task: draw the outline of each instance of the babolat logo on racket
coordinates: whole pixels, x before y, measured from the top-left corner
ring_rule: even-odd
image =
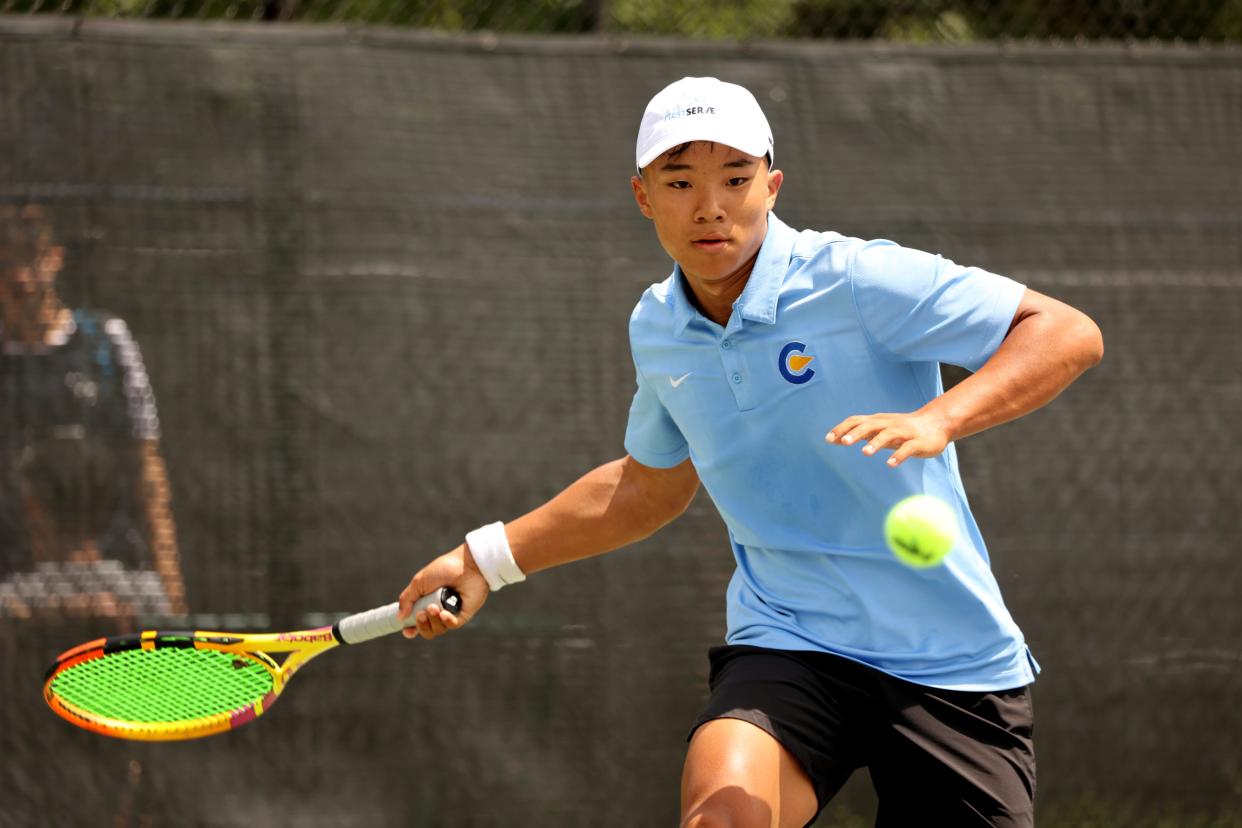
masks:
[[[780,352],[778,363],[778,369],[785,380],[793,384],[804,384],[813,378],[816,372],[808,367],[815,357],[804,354],[806,346],[803,342],[793,341],[786,344]]]
[[[319,630],[277,634],[276,639],[283,642],[325,642],[333,640],[333,635],[330,627]]]

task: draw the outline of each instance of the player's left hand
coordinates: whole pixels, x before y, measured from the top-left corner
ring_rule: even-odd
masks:
[[[887,460],[887,466],[896,467],[910,457],[930,458],[939,455],[949,443],[950,437],[947,427],[941,419],[926,413],[914,412],[910,413],[881,413],[851,416],[832,428],[824,438],[829,444],[849,446],[863,442],[862,452],[870,457],[881,449],[893,449],[893,453]]]

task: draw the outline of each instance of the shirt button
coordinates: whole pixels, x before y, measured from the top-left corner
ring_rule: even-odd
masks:
[[[726,350],[730,349],[734,346],[730,339],[726,339],[721,342],[721,347]]]
[[[740,373],[734,372],[732,375],[732,381],[736,384],[740,384],[742,381],[742,377]]]

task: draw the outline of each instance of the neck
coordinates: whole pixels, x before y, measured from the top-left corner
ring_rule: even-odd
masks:
[[[757,249],[737,270],[720,279],[705,280],[683,269],[682,271],[690,292],[690,297],[699,311],[707,318],[719,325],[726,326],[732,314],[733,305],[742,293],[750,277],[759,252]]]

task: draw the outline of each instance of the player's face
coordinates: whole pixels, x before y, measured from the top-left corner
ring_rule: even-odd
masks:
[[[769,171],[766,160],[720,144],[698,141],[660,156],[631,181],[636,200],[642,213],[653,222],[661,245],[690,278],[706,286],[747,277],[766,234],[768,212],[773,208],[782,180],[781,171]]]

